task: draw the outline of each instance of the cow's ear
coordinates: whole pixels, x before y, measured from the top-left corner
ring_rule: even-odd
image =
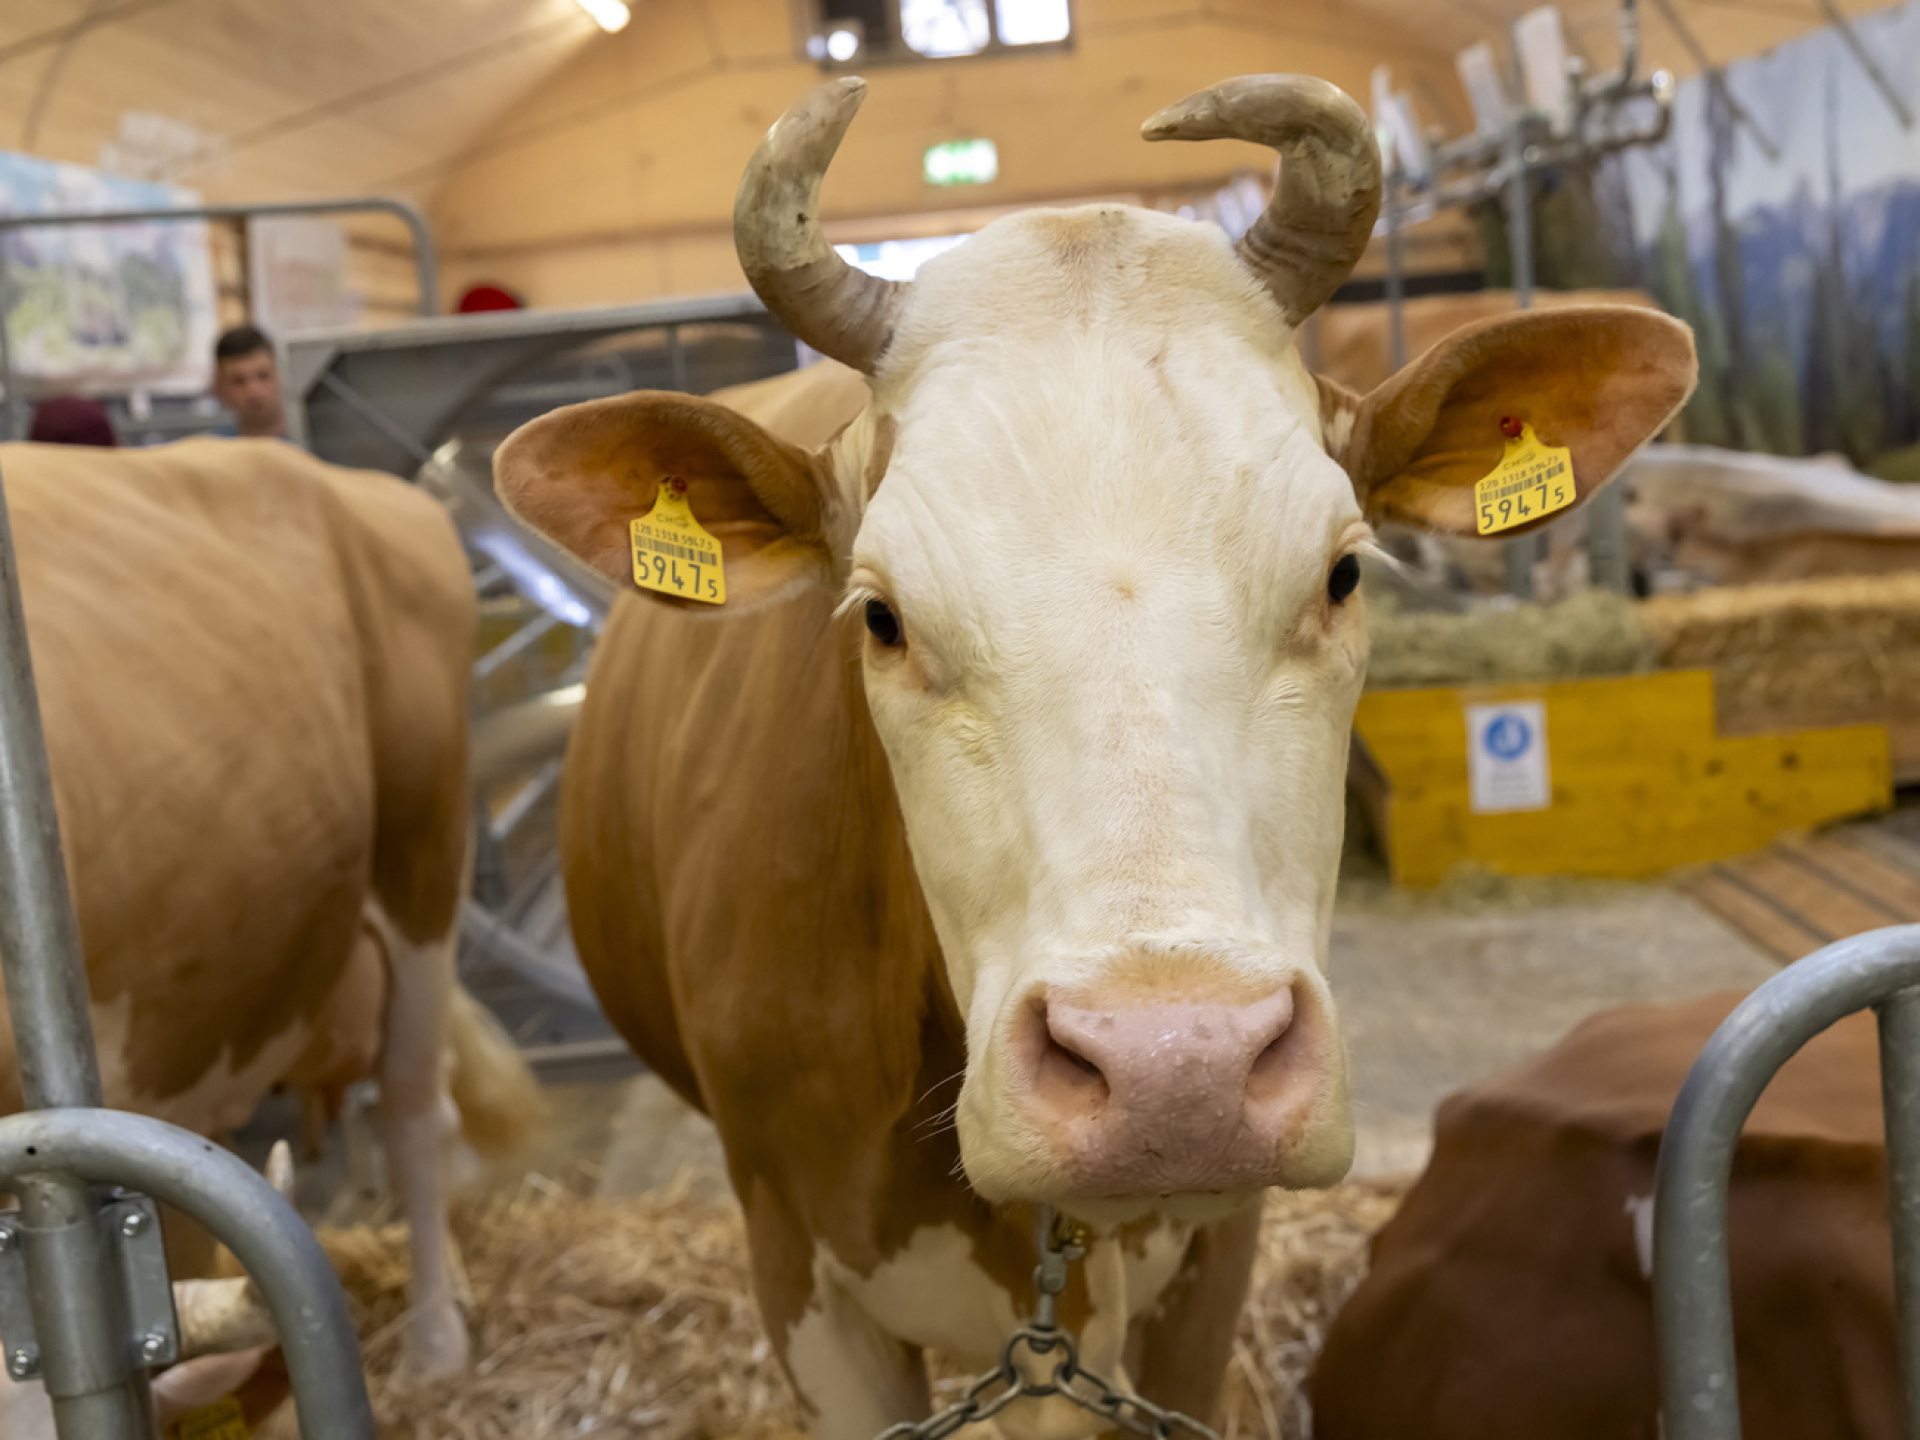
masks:
[[[1598,305],[1496,317],[1458,331],[1362,399],[1322,379],[1322,426],[1330,453],[1345,466],[1369,519],[1399,521],[1430,530],[1467,536],[1476,534],[1473,485],[1491,473],[1504,454],[1503,420],[1528,422],[1543,444],[1570,449],[1577,501],[1582,501],[1611,479],[1634,450],[1666,426],[1694,388],[1698,368],[1690,329],[1657,311]]]
[[[675,392],[637,392],[562,408],[518,428],[497,450],[494,463],[495,488],[512,514],[617,583],[633,585],[629,523],[653,509],[664,477],[684,479],[688,504],[699,523],[721,542],[728,610],[744,609],[782,593],[796,581],[826,573],[832,562],[825,536],[825,474],[816,457],[779,439],[725,405]],[[650,598],[694,607],[695,603],[649,591]]]

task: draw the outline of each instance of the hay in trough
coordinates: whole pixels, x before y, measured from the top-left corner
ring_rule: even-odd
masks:
[[[789,1437],[802,1429],[802,1418],[762,1331],[749,1293],[744,1231],[737,1207],[702,1204],[683,1186],[634,1199],[593,1200],[537,1183],[514,1198],[456,1214],[455,1230],[471,1289],[475,1363],[472,1373],[447,1381],[417,1382],[399,1372],[407,1266],[404,1232],[396,1227],[325,1231],[321,1237],[347,1289],[361,1331],[380,1434],[393,1440],[557,1440],[591,1434],[666,1440]],[[1228,1440],[1308,1440],[1303,1384],[1331,1317],[1364,1273],[1368,1240],[1398,1204],[1399,1186],[1355,1182],[1328,1192],[1271,1196],[1265,1214],[1253,1291],[1241,1324],[1227,1391]],[[934,1388],[937,1404],[956,1395],[960,1378],[942,1370]]]
[[[1650,600],[1640,607],[1641,622],[1668,668],[1712,668],[1722,725],[1738,728],[1895,717],[1920,710],[1920,574],[1893,574],[1861,578],[1833,577],[1788,583],[1714,589]]]
[[[1408,688],[1624,674],[1652,667],[1656,657],[1630,601],[1609,591],[1590,590],[1551,604],[1482,604],[1462,614],[1405,612],[1390,604],[1374,605],[1371,620],[1372,639],[1367,681],[1369,688]]]

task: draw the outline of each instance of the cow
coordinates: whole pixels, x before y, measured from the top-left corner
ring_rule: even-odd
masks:
[[[1343,1055],[1324,967],[1341,833],[1348,733],[1366,662],[1365,603],[1355,588],[1373,517],[1473,533],[1473,485],[1502,458],[1504,420],[1571,450],[1569,502],[1590,495],[1688,395],[1696,363],[1686,327],[1649,311],[1593,308],[1499,318],[1471,327],[1365,398],[1312,377],[1293,343],[1298,327],[1346,276],[1372,233],[1380,160],[1365,113],[1336,87],[1303,76],[1227,81],[1153,117],[1147,139],[1252,138],[1283,154],[1274,202],[1236,247],[1213,227],[1120,204],[1033,210],[997,220],[902,283],[866,275],[839,260],[818,222],[822,176],[865,92],[853,77],[827,83],[777,121],[746,170],[734,222],[742,268],[773,314],[810,347],[841,362],[726,401],[647,391],[565,408],[522,426],[495,453],[495,487],[520,520],[627,586],[598,647],[562,784],[562,860],[578,951],[612,1021],[664,1080],[715,1120],[744,1212],[760,1314],[819,1436],[851,1439],[927,1412],[926,1350],[985,1367],[1032,1304],[1034,1207],[1050,1204],[1091,1231],[1061,1308],[1090,1369],[1204,1417],[1219,1395],[1266,1186],[1326,1186],[1347,1169],[1353,1141]],[[631,522],[680,493],[723,550],[725,599],[718,607],[632,587]],[[1003,1412],[1016,1434],[1091,1435],[1104,1425],[1058,1397]]]
[[[0,454],[67,874],[82,943],[105,1103],[216,1136],[244,1123],[270,1088],[284,1082],[335,1088],[371,1072],[381,1085],[387,1158],[413,1235],[413,1303],[406,1340],[411,1361],[428,1373],[461,1369],[469,1340],[454,1298],[441,1156],[449,1134],[451,1072],[459,1069],[475,1132],[510,1139],[537,1096],[520,1056],[454,984],[454,942],[468,854],[467,711],[477,607],[460,541],[437,502],[391,477],[330,467],[279,441],[231,440],[109,452],[36,444],[0,446]],[[21,1107],[10,1022],[0,1026],[0,1113]]]
[[[1330,1325],[1310,1383],[1316,1440],[1655,1440],[1663,1434],[1653,1282],[1655,1165],[1668,1119],[1691,1068],[1743,994],[1720,991],[1675,1005],[1632,1005],[1592,1015],[1551,1048],[1446,1098],[1437,1110],[1433,1160],[1371,1247],[1369,1273]],[[1728,1170],[1728,1237],[1743,1435],[1759,1440],[1802,1440],[1818,1436],[1896,1437],[1905,1431],[1879,1059],[1874,1018],[1861,1012],[1812,1038],[1770,1081],[1742,1131]]]

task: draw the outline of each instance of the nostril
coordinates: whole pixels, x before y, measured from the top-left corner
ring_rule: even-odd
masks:
[[[1096,1064],[1069,1046],[1050,1036],[1047,1050],[1042,1058],[1042,1071],[1051,1069],[1057,1072],[1055,1078],[1077,1086],[1097,1082],[1104,1087],[1105,1079],[1103,1072]]]
[[[1110,1094],[1107,1077],[1075,1030],[1078,1012],[1061,1013],[1050,1008],[1044,999],[1036,999],[1029,1009],[1024,1029],[1023,1046],[1035,1095],[1051,1108],[1090,1113],[1106,1103]]]
[[[1257,1104],[1284,1088],[1291,1072],[1298,1064],[1303,1027],[1296,1026],[1292,990],[1280,992],[1262,1005],[1254,1038],[1269,1037],[1254,1059],[1248,1073],[1247,1090],[1249,1100]]]

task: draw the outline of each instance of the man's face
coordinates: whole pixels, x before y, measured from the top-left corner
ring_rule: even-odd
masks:
[[[214,390],[216,397],[235,414],[242,435],[279,435],[284,428],[280,385],[273,351],[264,348],[238,357],[222,359],[217,362]]]

